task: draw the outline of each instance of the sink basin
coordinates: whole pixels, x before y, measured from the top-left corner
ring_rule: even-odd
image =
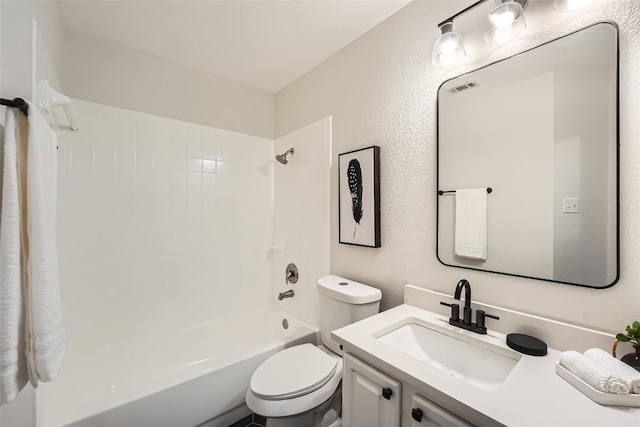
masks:
[[[504,381],[520,359],[521,355],[506,348],[498,346],[434,324],[417,323],[417,319],[403,324],[388,332],[384,332],[375,338],[379,341],[416,358],[484,390],[491,391],[497,390]]]

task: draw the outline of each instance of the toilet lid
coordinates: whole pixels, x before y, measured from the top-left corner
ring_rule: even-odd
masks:
[[[250,388],[255,395],[263,399],[274,400],[288,399],[310,393],[320,388],[328,382],[335,373],[338,361],[312,344],[304,344],[283,350],[266,360],[254,373],[250,382]]]

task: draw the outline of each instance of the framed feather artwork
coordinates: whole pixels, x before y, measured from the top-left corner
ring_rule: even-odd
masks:
[[[380,219],[380,147],[375,146],[340,154],[339,161],[339,243],[377,248],[381,246]]]

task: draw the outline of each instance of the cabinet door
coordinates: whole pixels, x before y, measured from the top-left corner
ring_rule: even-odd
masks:
[[[411,414],[404,414],[411,419],[411,423],[409,425],[412,427],[470,427],[470,425],[421,396],[417,394],[413,394],[411,400]]]
[[[343,394],[343,422],[345,427],[400,427],[401,384],[395,380],[348,354],[345,354]]]

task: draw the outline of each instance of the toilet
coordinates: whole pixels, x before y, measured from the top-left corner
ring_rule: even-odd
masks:
[[[319,312],[319,323],[322,345],[303,344],[285,349],[272,356],[260,365],[252,375],[246,397],[247,406],[255,413],[267,418],[267,427],[341,427],[340,413],[341,409],[342,351],[339,344],[331,338],[330,332],[378,313],[381,296],[381,290],[356,282],[328,274],[317,281]]]

